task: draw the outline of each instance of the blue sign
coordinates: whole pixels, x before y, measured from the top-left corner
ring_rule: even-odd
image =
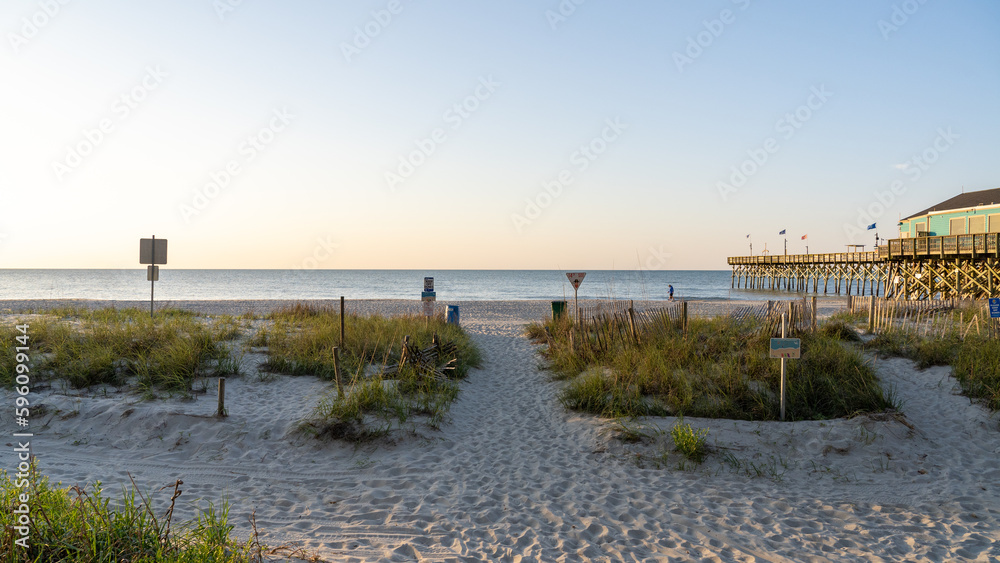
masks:
[[[989,298],[989,304],[990,314],[991,318],[1000,318],[1000,298]]]
[[[801,344],[801,340],[797,338],[770,338],[770,358],[777,358],[796,359],[800,358]]]

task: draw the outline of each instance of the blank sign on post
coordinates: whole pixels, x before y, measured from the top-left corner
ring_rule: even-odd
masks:
[[[153,239],[140,239],[140,264],[167,264],[167,239]]]

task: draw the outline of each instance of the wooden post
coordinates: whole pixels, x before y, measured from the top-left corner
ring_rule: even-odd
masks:
[[[636,345],[639,345],[639,337],[635,321],[634,314],[633,302],[634,301],[630,300],[629,307],[627,311],[629,320],[630,330],[632,334],[632,337]]]
[[[340,301],[340,347],[343,348],[345,340],[345,300],[344,296],[340,296]]]
[[[340,365],[340,356],[339,347],[334,347],[333,351],[335,378],[338,390],[338,399],[344,399],[344,391],[342,381]]]
[[[228,416],[225,409],[225,378],[218,378],[218,401],[217,416],[222,417]]]
[[[811,328],[812,332],[816,332],[817,328],[817,297],[812,295],[811,300]]]
[[[399,365],[400,367],[406,364],[408,357],[408,353],[409,335],[405,335],[403,340],[401,353]]]
[[[782,357],[780,360],[780,420],[785,421],[785,389],[786,385],[785,366],[786,359]],[[781,337],[786,338],[786,319],[784,314],[782,314],[781,323]]]
[[[683,333],[686,337],[688,330],[688,305],[687,301],[682,301],[682,327]]]
[[[580,320],[580,312],[578,300],[578,288],[574,283],[574,297],[576,313],[574,320],[578,324]]]

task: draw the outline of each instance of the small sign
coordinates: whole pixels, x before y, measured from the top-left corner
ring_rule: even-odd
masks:
[[[424,292],[434,292],[434,277],[424,277]]]
[[[159,266],[153,265],[148,265],[147,268],[147,281],[159,281]]]
[[[424,315],[429,317],[434,314],[435,302],[431,300],[424,300],[423,303],[423,311]]]
[[[425,302],[430,301],[436,301],[436,293],[433,291],[424,291],[421,295],[421,300]]]
[[[167,264],[167,239],[151,239],[140,239],[140,264]],[[154,246],[154,240],[155,240],[155,249]]]
[[[989,302],[990,318],[1000,318],[1000,298],[990,298]]]
[[[586,275],[586,272],[580,272],[576,273],[567,273],[566,275],[575,290],[579,288],[582,282]]]
[[[770,358],[800,359],[801,340],[798,338],[770,338]]]

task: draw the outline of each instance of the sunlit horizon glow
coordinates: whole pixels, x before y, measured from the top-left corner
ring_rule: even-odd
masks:
[[[1000,142],[1000,4],[983,0],[810,3],[721,0],[697,3],[512,2],[455,4],[386,0],[348,3],[193,0],[156,4],[113,1],[9,0],[0,7],[0,103],[4,135],[0,141],[0,268],[138,268],[138,238],[168,238],[170,268],[201,269],[726,269],[726,256],[783,251],[786,229],[789,253],[841,251],[846,244],[873,244],[872,222],[882,238],[897,236],[897,220],[962,192],[1000,187],[994,158]]]

